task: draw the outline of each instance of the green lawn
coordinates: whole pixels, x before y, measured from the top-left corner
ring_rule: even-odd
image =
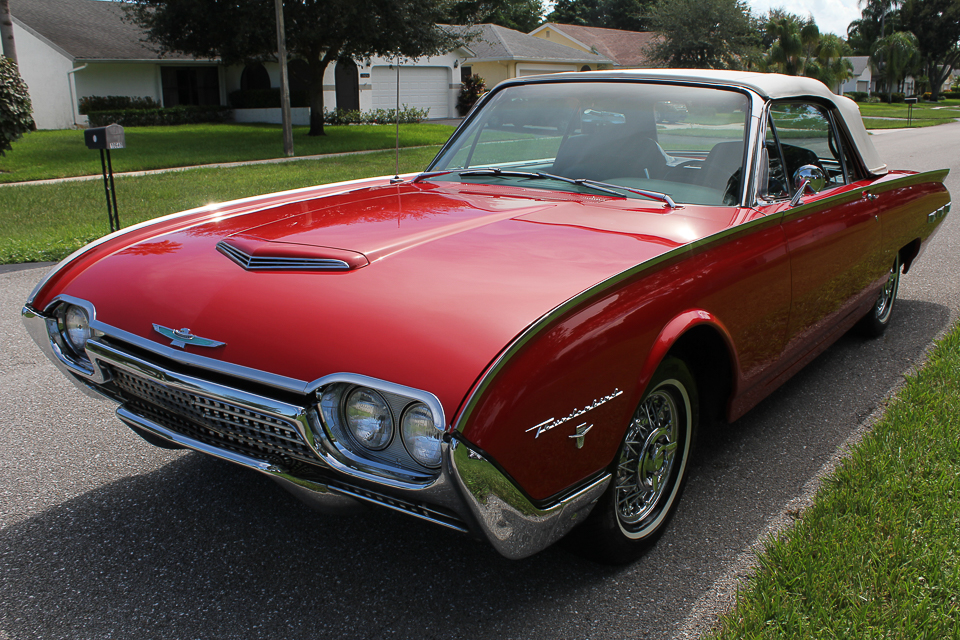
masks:
[[[119,172],[283,157],[282,131],[279,125],[253,124],[205,124],[170,127],[133,127],[125,129],[126,148],[111,153],[114,172]],[[0,158],[0,182],[14,182],[50,178],[97,174],[101,172],[99,152],[85,148],[83,132],[72,130],[44,130],[30,133],[12,144],[13,148]],[[294,127],[294,147],[297,156],[375,149],[393,149],[395,144],[395,127],[387,125],[358,125],[352,126],[325,127],[326,136],[308,137],[306,127]],[[400,125],[400,142],[403,147],[443,144],[454,130],[450,125],[422,124]]]
[[[923,369],[911,377],[885,414],[821,488],[812,507],[802,514],[792,530],[768,542],[758,561],[757,573],[739,593],[736,608],[721,619],[721,627],[709,636],[713,640],[751,638],[960,638],[960,429],[960,327],[956,327],[938,345]]]
[[[214,202],[307,186],[393,173],[395,158],[393,150],[377,153],[318,160],[306,160],[281,164],[254,165],[225,169],[198,169],[145,176],[116,178],[116,191],[121,225],[125,227],[141,221]],[[109,231],[103,185],[101,179],[45,185],[17,185],[0,187],[0,264],[37,261],[58,260]],[[433,147],[401,150],[400,173],[423,170],[440,147]]]
[[[909,107],[905,104],[882,104],[858,103],[866,128],[871,129],[902,128],[907,126]],[[936,125],[954,121],[960,117],[960,100],[945,100],[937,103],[925,102],[919,102],[913,107],[911,127],[923,127]]]

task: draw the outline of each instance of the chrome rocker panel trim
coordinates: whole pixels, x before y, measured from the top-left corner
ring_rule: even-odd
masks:
[[[310,506],[327,513],[341,511],[357,501],[381,506],[485,539],[501,554],[513,560],[533,555],[560,539],[587,515],[610,481],[609,474],[592,481],[561,500],[542,507],[535,506],[495,464],[460,438],[442,444],[442,463],[439,475],[426,485],[370,474],[342,463],[323,445],[327,438],[310,408],[289,404],[227,386],[169,371],[93,338],[86,345],[91,367],[63,355],[48,327],[52,318],[24,305],[22,312],[25,328],[47,357],[85,393],[96,398],[119,402],[99,386],[111,382],[105,363],[149,379],[161,385],[250,408],[295,424],[300,435],[317,456],[316,466],[331,475],[331,479],[318,480],[301,478],[271,462],[207,444],[174,431],[120,404],[117,409],[117,418],[137,433],[144,433],[264,473]],[[426,400],[442,416],[442,408],[431,394],[354,374],[343,373],[326,376],[303,386],[312,393],[329,381],[349,381],[375,384],[391,389],[416,392],[415,397]],[[91,325],[109,337],[126,338],[126,333],[94,320],[95,311],[89,303],[64,296],[57,300],[82,305],[90,312]],[[150,350],[162,355],[167,351],[162,345],[151,344]],[[221,372],[236,377],[236,370],[225,365]],[[262,375],[244,379],[262,383]],[[143,349],[145,340],[136,344]]]

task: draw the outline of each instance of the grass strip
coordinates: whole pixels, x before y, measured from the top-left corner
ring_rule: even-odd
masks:
[[[394,173],[394,151],[319,160],[307,160],[282,164],[257,165],[223,169],[196,169],[146,176],[116,178],[116,190],[120,222],[125,227],[146,220],[210,203],[308,186]],[[109,232],[103,184],[101,180],[45,185],[19,185],[0,188],[0,264],[59,260],[85,244]],[[422,170],[436,154],[438,147],[402,150],[400,157],[400,173]]]
[[[201,124],[170,127],[131,127],[125,129],[126,148],[110,153],[114,172],[122,172],[283,157],[282,132],[280,125],[258,124]],[[0,160],[0,183],[99,174],[101,170],[99,152],[85,148],[83,132],[70,130],[45,130],[25,134]],[[395,145],[395,127],[390,125],[325,126],[326,136],[308,137],[306,127],[294,127],[294,146],[297,155],[302,156],[365,150],[393,149]],[[443,144],[454,130],[452,126],[420,123],[400,126],[400,143],[405,147]]]
[[[960,510],[957,506],[960,495],[960,414],[960,325],[938,342],[926,366],[911,376],[881,418],[819,489],[812,507],[800,516],[792,530],[768,541],[758,560],[758,570],[739,594],[735,609],[721,618],[720,627],[707,637],[715,640],[741,638],[960,638]]]
[[[870,129],[893,129],[908,128],[908,122],[907,118],[901,119],[890,119],[872,118],[864,117],[863,120],[865,128]],[[917,128],[934,126],[955,121],[955,118],[927,119],[920,119],[914,118],[910,124],[909,128]]]

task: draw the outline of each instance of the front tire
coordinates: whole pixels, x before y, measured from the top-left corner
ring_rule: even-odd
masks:
[[[630,563],[641,555],[659,538],[676,509],[687,475],[689,461],[693,450],[698,416],[698,395],[694,379],[685,363],[669,355],[657,369],[629,424],[611,468],[611,482],[587,520],[573,535],[579,552],[596,561],[611,564]]]
[[[879,337],[884,333],[889,323],[897,297],[901,272],[901,262],[898,254],[889,272],[888,278],[871,311],[860,320],[858,327],[861,333],[868,337]]]

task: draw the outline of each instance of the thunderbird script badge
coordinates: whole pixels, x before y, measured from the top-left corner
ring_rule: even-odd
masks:
[[[197,336],[190,333],[190,328],[184,328],[176,330],[161,326],[157,324],[153,324],[154,330],[166,337],[172,340],[171,346],[180,348],[184,348],[186,344],[199,347],[215,347],[224,346],[226,343],[213,340]]]

